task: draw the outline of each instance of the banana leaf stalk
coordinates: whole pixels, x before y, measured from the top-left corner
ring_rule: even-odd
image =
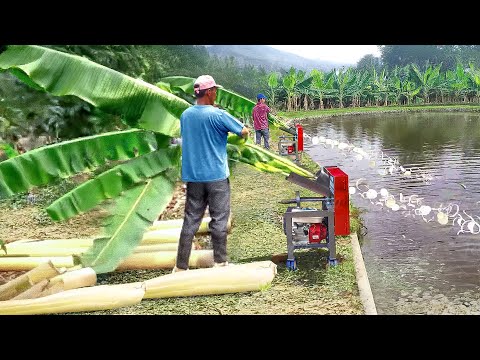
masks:
[[[148,228],[147,227],[147,231],[161,230],[168,229],[181,229],[183,223],[183,219],[171,219],[169,220],[164,220],[154,221],[153,225]],[[209,233],[209,224],[211,220],[211,217],[204,217],[201,222],[200,226],[196,234],[198,235],[203,234]],[[230,232],[232,224],[232,215],[230,215],[227,225],[227,231]]]
[[[46,239],[45,243],[41,241],[32,243],[22,243],[15,246],[7,246],[7,254],[0,253],[0,258],[11,257],[39,257],[37,256],[43,257],[66,256],[85,253],[89,249],[92,243],[87,242],[82,246],[57,245]],[[157,251],[176,251],[178,247],[178,241],[174,242],[139,245],[134,249],[133,253],[137,253]],[[195,249],[195,245],[192,243],[192,249]]]
[[[40,295],[44,290],[48,284],[49,283],[49,279],[43,279],[43,280],[37,283],[28,289],[22,292],[10,300],[28,299],[40,297]]]
[[[74,260],[73,256],[56,256],[38,257],[16,256],[5,256],[0,258],[0,271],[15,271],[32,270],[43,263],[47,262],[51,262],[55,268],[68,268],[77,265],[75,260]]]
[[[97,276],[95,271],[91,267],[83,268],[71,271],[65,272],[50,279],[48,284],[47,289],[52,288],[56,283],[61,283],[63,290],[67,290],[89,286],[95,285],[97,281]]]
[[[0,286],[0,300],[5,300],[10,299],[45,279],[48,279],[60,274],[60,273],[51,261],[42,261],[36,266],[29,268],[27,273],[23,274],[12,280]]]
[[[145,281],[125,284],[92,286],[83,288],[67,290],[54,294],[33,299],[11,300],[0,302],[0,315],[18,315],[51,314],[113,309],[137,304],[143,299],[225,294],[241,292],[260,291],[268,288],[277,272],[277,266],[270,260],[215,268],[189,270],[172,274],[168,274]]]
[[[148,249],[152,251],[142,252],[135,252],[128,256],[115,270],[152,269],[171,269],[174,267],[176,258],[176,251],[168,250],[153,251],[153,249]],[[70,268],[80,264],[78,258],[81,254],[76,255],[56,256],[6,256],[0,257],[0,271],[12,271],[30,270],[44,262],[51,261],[55,267],[59,268],[63,267]],[[193,268],[213,267],[213,250],[192,250],[190,258],[189,266]]]
[[[138,303],[142,300],[145,293],[145,286],[142,282],[133,284],[107,285],[94,286],[68,290],[54,294],[33,299],[9,300],[0,302],[0,315],[19,315],[50,314],[113,309],[133,305]]]
[[[116,270],[152,269],[172,269],[175,265],[176,257],[177,255],[175,251],[159,251],[157,252],[135,253],[131,255],[118,266]],[[205,268],[212,267],[214,263],[213,254],[213,250],[192,250],[189,261],[189,268]]]
[[[261,261],[251,263],[204,269],[194,269],[161,276],[145,281],[146,287],[146,292],[144,298],[162,298],[233,293],[255,291],[263,290],[269,286],[277,272],[277,267],[272,261]]]

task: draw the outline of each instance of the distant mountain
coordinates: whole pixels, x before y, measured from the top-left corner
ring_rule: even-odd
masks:
[[[236,60],[238,64],[243,65],[248,64],[256,66],[260,66],[269,71],[282,70],[280,69],[288,70],[292,67],[309,72],[314,68],[320,70],[327,72],[335,68],[339,68],[345,66],[354,66],[354,64],[350,64],[326,61],[309,59],[287,52],[276,49],[266,45],[208,45],[206,48],[210,54],[223,58],[233,56]]]

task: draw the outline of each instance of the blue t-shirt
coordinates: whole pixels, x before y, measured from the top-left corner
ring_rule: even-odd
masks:
[[[182,144],[182,181],[187,182],[206,182],[223,180],[229,177],[229,172],[226,148],[228,132],[234,133],[240,136],[244,125],[234,117],[224,110],[208,105],[194,105],[183,112],[180,119]]]

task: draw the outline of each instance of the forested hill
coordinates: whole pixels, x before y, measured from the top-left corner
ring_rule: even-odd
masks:
[[[278,71],[282,69],[287,70],[292,67],[309,72],[313,69],[321,70],[327,72],[333,69],[348,65],[355,66],[355,64],[349,64],[309,59],[299,56],[264,45],[211,45],[207,47],[209,54],[224,58],[234,57],[238,64],[243,65],[249,65],[260,66],[269,71]]]

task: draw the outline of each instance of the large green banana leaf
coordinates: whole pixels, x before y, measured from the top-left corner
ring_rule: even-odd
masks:
[[[181,150],[179,146],[170,146],[169,148],[161,149],[118,165],[75,188],[49,205],[46,210],[53,220],[66,220],[80,213],[89,211],[107,199],[115,198],[134,185],[155,176],[169,168],[179,168]]]
[[[9,70],[27,84],[37,89],[41,89],[58,96],[73,95],[108,113],[121,115],[123,121],[130,126],[150,130],[172,136],[179,136],[179,118],[181,113],[191,105],[184,100],[172,94],[142,80],[133,78],[79,56],[69,54],[39,46],[24,46],[10,45],[0,56],[0,70]]]
[[[195,104],[196,99],[194,95],[194,89],[193,87],[195,79],[190,77],[180,76],[171,76],[169,77],[163,77],[160,81],[156,83],[156,86],[177,96],[178,96],[187,101],[192,105]]]
[[[247,119],[251,118],[253,108],[256,103],[243,96],[224,88],[218,88],[215,103],[223,108],[232,115],[241,119]],[[191,103],[194,104],[194,99],[191,94],[193,94],[193,85],[195,80],[196,79],[182,76],[172,76],[163,78],[155,85],[185,99],[192,99]],[[269,114],[268,119],[270,124],[276,127],[283,126],[284,124],[274,116]]]
[[[93,246],[79,258],[83,266],[92,268],[98,273],[113,272],[125,258],[132,253],[135,247],[140,243],[146,228],[152,224],[164,210],[173,197],[175,186],[175,181],[178,176],[178,169],[172,168],[128,190],[111,205],[115,209],[106,228],[106,237],[95,240]]]
[[[288,175],[291,171],[306,177],[314,177],[314,174],[303,168],[297,165],[285,157],[280,156],[253,143],[251,139],[241,139],[236,135],[232,134],[228,136],[227,145],[227,152],[230,160],[247,163],[255,167],[257,170],[274,173],[279,172]]]
[[[16,193],[27,191],[34,186],[45,185],[59,178],[66,178],[80,172],[94,169],[101,165],[105,164],[107,160],[125,160],[154,151],[160,147],[165,147],[170,141],[169,137],[152,133],[148,131],[133,129],[128,131],[112,132],[75,139],[38,148],[7,160],[0,163],[0,198],[8,197]]]

